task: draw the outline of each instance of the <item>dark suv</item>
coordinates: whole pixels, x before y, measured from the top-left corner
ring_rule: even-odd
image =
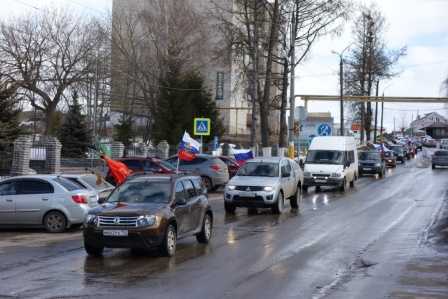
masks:
[[[114,190],[105,203],[89,212],[87,217],[83,234],[85,250],[91,255],[101,255],[105,247],[116,248],[127,248],[145,250],[159,248],[162,255],[171,256],[175,254],[177,238],[195,235],[199,243],[208,243],[211,237],[212,231],[213,215],[205,189],[199,176],[171,175],[141,175],[129,179],[123,184]]]
[[[359,153],[358,162],[359,160],[359,168],[358,172],[360,177],[366,174],[378,174],[381,179],[385,176],[385,170],[386,168],[385,163],[381,156],[381,153],[374,151],[365,151]]]

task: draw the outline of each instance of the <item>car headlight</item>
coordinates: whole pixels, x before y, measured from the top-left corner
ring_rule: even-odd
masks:
[[[139,216],[137,220],[137,226],[158,226],[160,221],[159,222],[159,217],[154,215],[146,215],[144,216]]]
[[[229,190],[235,190],[236,188],[236,186],[232,185],[228,185],[227,188]]]
[[[311,177],[311,173],[309,172],[304,172],[304,177]]]
[[[343,175],[340,173],[333,173],[332,172],[331,177],[340,177]]]
[[[264,191],[270,192],[274,190],[274,188],[270,186],[266,186],[265,188],[264,186]]]
[[[98,221],[98,219],[97,215],[92,214],[88,214],[86,218],[86,222],[87,224],[96,225]]]
[[[380,163],[376,163],[375,165],[376,167],[380,167],[382,165]]]

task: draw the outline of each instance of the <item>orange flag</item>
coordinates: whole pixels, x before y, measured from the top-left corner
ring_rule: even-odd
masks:
[[[117,185],[121,185],[132,172],[125,164],[119,161],[116,161],[104,155],[100,156],[107,164],[111,174],[115,181]]]

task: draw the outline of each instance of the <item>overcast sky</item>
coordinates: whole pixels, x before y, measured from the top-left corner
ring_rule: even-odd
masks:
[[[387,22],[386,41],[389,48],[396,49],[406,46],[408,50],[407,56],[402,58],[396,70],[401,72],[399,77],[380,83],[380,94],[384,91],[385,95],[396,96],[444,96],[441,86],[442,81],[448,76],[448,0],[353,0],[357,3],[368,4],[374,2],[382,10]],[[340,51],[351,43],[351,24],[347,24],[342,36],[324,38],[315,44],[311,53],[306,62],[296,70],[296,94],[321,94],[338,95],[338,80],[339,58],[331,50]],[[101,15],[111,9],[112,0],[0,0],[0,19],[31,11],[47,6],[54,6],[75,11],[81,16],[87,14]],[[397,128],[403,120],[408,123],[412,116],[416,117],[417,109],[422,114],[434,110],[447,115],[447,111],[442,105],[428,104],[385,104],[385,123],[387,127],[392,129],[395,116]],[[310,111],[321,112],[330,111],[336,120],[340,119],[338,103],[313,103],[309,106]]]

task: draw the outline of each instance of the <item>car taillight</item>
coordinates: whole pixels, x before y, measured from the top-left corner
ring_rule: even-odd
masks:
[[[72,198],[73,201],[78,204],[86,204],[88,203],[87,198],[86,196],[82,195],[73,195]]]
[[[215,164],[214,164],[209,167],[215,171],[215,172],[219,172],[221,169],[221,167],[219,165]]]

